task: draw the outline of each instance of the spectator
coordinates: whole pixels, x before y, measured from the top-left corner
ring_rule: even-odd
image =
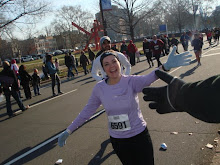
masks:
[[[26,66],[22,65],[19,67],[19,73],[21,81],[21,84],[23,87],[26,99],[31,99],[32,97],[30,89],[30,83],[32,79],[32,78],[28,73],[26,70]]]
[[[128,55],[125,50],[124,52],[123,50],[123,53],[128,60],[129,61],[130,60]]]
[[[114,44],[111,49],[115,51],[120,51],[116,48],[116,44]]]
[[[14,71],[17,78],[18,84],[18,89],[19,87],[18,94],[21,99],[22,98],[24,97],[21,96],[20,87],[20,82],[19,69],[18,65],[16,64],[16,60],[12,59],[14,60],[11,60],[11,70],[13,70]]]
[[[122,41],[122,43],[120,51],[122,54],[125,50],[127,55],[128,53],[128,48],[125,42],[126,41]]]
[[[131,66],[134,66],[135,64],[135,54],[137,49],[132,40],[130,40],[130,42],[128,46],[128,53],[130,58],[130,62]]]
[[[65,56],[65,64],[68,70],[67,76],[69,80],[69,78],[74,78],[75,75],[74,74],[72,71],[73,60],[72,59],[68,53],[66,53]]]
[[[10,66],[9,62],[5,61],[3,63],[3,69],[0,73],[0,81],[1,81],[0,88],[0,95],[3,91],[6,99],[6,103],[7,113],[9,117],[10,118],[15,116],[15,112],[14,114],[11,108],[11,96],[13,96],[13,97],[16,101],[21,110],[24,111],[28,109],[30,107],[28,106],[24,106],[18,94],[19,87],[16,75],[15,74],[10,68]],[[4,81],[1,80],[5,78],[10,79],[10,85],[9,85]]]
[[[92,69],[93,63],[95,59],[95,55],[93,51],[92,51],[90,47],[88,47],[89,60],[91,61],[91,67],[90,71],[92,71]]]
[[[38,74],[38,69],[34,69],[34,72],[32,76],[32,84],[34,91],[35,96],[40,95],[41,95],[40,90],[40,78]]]
[[[58,58],[55,58],[55,62],[54,63],[57,70],[58,75],[60,73],[59,62]]]
[[[89,74],[89,72],[87,68],[87,64],[89,64],[89,61],[87,57],[86,56],[84,51],[81,51],[80,62],[80,66],[82,66],[84,70],[84,72],[85,76],[88,72]]]
[[[53,62],[53,60],[52,55],[48,55],[46,61],[46,65],[48,69],[52,82],[52,93],[55,98],[56,94],[54,89],[55,85],[55,81],[57,81],[57,88],[58,94],[62,94],[64,93],[60,90],[60,86],[61,82],[60,84],[60,79],[57,73],[57,70]]]
[[[72,62],[72,67],[75,71],[78,76],[78,69],[77,71],[78,63],[77,58],[74,57],[76,56],[70,53],[69,54],[70,58],[71,56]]]

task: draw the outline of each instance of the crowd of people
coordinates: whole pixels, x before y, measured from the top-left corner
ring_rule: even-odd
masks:
[[[103,36],[100,40],[100,51],[96,54],[88,47],[89,58],[86,56],[84,51],[80,51],[80,55],[79,62],[84,71],[84,76],[91,72],[92,77],[98,81],[94,88],[88,103],[77,117],[59,137],[58,142],[59,146],[64,146],[69,135],[91,117],[100,105],[104,106],[107,113],[110,139],[114,150],[120,161],[124,164],[154,164],[154,160],[153,147],[150,135],[148,131],[146,122],[139,107],[139,102],[138,93],[143,91],[145,101],[156,101],[150,104],[150,108],[157,109],[158,113],[169,113],[183,110],[204,121],[218,123],[220,119],[213,115],[208,115],[205,111],[205,105],[195,112],[196,107],[192,103],[190,107],[181,102],[184,96],[171,89],[184,91],[178,86],[188,86],[182,81],[164,73],[172,68],[189,65],[191,61],[188,49],[189,41],[194,49],[195,56],[199,67],[201,64],[200,58],[202,53],[203,37],[200,33],[196,33],[192,36],[188,35],[184,32],[180,37],[180,42],[173,33],[171,40],[165,35],[158,36],[154,35],[151,39],[144,38],[142,50],[147,59],[150,68],[154,66],[153,57],[157,62],[157,67],[150,73],[146,75],[131,75],[131,67],[136,65],[140,60],[140,52],[131,39],[128,45],[123,40],[119,50],[116,45],[111,43],[111,39],[107,36]],[[32,84],[35,96],[40,95],[40,86],[41,80],[39,76],[38,69],[34,68],[32,76],[27,72],[25,64],[18,67],[15,60],[11,60],[11,66],[7,61],[3,62],[3,69],[0,73],[0,78],[1,84],[0,93],[4,92],[6,100],[7,113],[10,118],[16,115],[12,112],[10,97],[13,96],[22,111],[28,110],[29,106],[24,106],[21,99],[20,89],[20,85],[22,85],[26,99],[31,99],[32,97],[30,86]],[[44,73],[51,78],[52,86],[52,95],[56,96],[63,93],[61,90],[61,84],[59,74],[60,68],[58,59],[53,60],[53,56],[47,53],[44,63]],[[76,58],[72,53],[66,53],[64,58],[67,69],[67,75],[68,79],[74,78],[78,73]],[[160,78],[169,84],[165,88],[172,86],[169,90],[161,90],[163,88],[144,88],[150,85],[159,78]],[[159,57],[168,55],[167,61],[162,64]],[[182,44],[184,52],[179,53],[178,48],[178,43]],[[176,94],[177,97],[169,99],[168,92]],[[215,76],[214,88],[216,88],[216,82],[220,82],[218,77]],[[217,45],[219,37],[216,37],[217,32],[215,28],[215,36]],[[199,96],[204,100],[204,92]],[[206,37],[210,43],[210,40],[208,32]],[[219,114],[214,108],[213,114]],[[191,92],[185,92],[188,96],[193,93]],[[197,91],[193,91],[194,96],[198,94]],[[204,116],[198,115],[199,110]],[[90,69],[87,67],[90,63],[92,64]],[[57,92],[55,92],[55,86],[57,83]],[[212,89],[213,84],[208,84]],[[160,91],[159,94],[154,90]],[[74,68],[75,74],[72,72]],[[196,85],[201,86],[197,82]],[[217,97],[214,97],[210,102]],[[163,106],[167,109],[161,108]],[[172,51],[169,50],[173,47]]]
[[[100,62],[100,55],[104,52],[111,49],[115,51],[122,67],[120,72],[126,75],[130,75],[132,66],[136,65],[136,63],[140,62],[140,52],[137,47],[131,39],[127,45],[125,41],[122,41],[120,47],[115,44],[111,44],[111,39],[107,36],[103,36],[100,40],[100,51],[96,54],[88,47],[88,52],[89,56],[87,57],[84,51],[80,51],[80,56],[79,60],[80,64],[84,71],[84,76],[90,72],[91,72],[92,77],[98,81],[105,79],[107,75],[103,69]],[[203,41],[203,34],[196,32],[192,37],[192,33],[188,33],[184,32],[180,37],[180,40],[177,39],[174,34],[169,39],[167,35],[163,35],[157,36],[155,35],[150,38],[144,38],[142,50],[146,58],[150,68],[154,66],[154,62],[153,59],[156,59],[158,68],[162,65],[160,58],[162,56],[168,55],[171,47],[176,47],[176,54],[179,54],[178,45],[181,43],[183,47],[184,51],[188,51],[189,41],[194,49],[195,56],[199,67],[201,64],[201,60]],[[22,85],[24,92],[26,100],[32,98],[30,87],[32,84],[35,96],[41,95],[40,91],[40,87],[41,79],[39,76],[38,69],[34,68],[32,76],[26,70],[26,66],[21,64],[19,68],[15,60],[12,60],[10,67],[14,72],[17,79],[16,81],[18,84],[18,94],[19,98],[22,98],[20,90]],[[42,70],[46,79],[51,78],[52,88],[52,95],[56,96],[63,93],[60,88],[60,79],[59,74],[60,70],[59,61],[56,57],[54,62],[52,55],[46,54],[45,58],[43,62],[43,66]],[[67,68],[67,79],[73,79],[78,73],[78,62],[74,55],[70,52],[65,54],[65,64]],[[213,38],[214,43],[219,43],[219,38],[220,32],[219,28],[215,28],[212,30],[207,30],[207,39],[211,46]],[[54,88],[57,83],[57,94]],[[88,68],[88,64],[92,64],[90,68]],[[73,74],[73,68],[76,71]],[[11,111],[8,115],[11,116]]]

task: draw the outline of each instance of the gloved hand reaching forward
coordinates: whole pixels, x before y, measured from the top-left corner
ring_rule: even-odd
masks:
[[[152,101],[149,105],[150,108],[152,109],[156,109],[157,112],[161,114],[166,113],[180,111],[182,110],[178,109],[179,110],[176,109],[175,100],[176,98],[180,88],[185,84],[184,81],[183,81],[168,74],[167,73],[160,70],[158,70],[154,72],[157,76],[168,84],[167,86],[159,87],[148,87],[143,89],[143,93],[145,94],[143,98],[146,101]]]
[[[189,65],[191,61],[190,57],[192,57],[191,53],[190,55],[189,52],[185,52],[177,55],[175,53],[177,48],[178,47],[174,46],[171,52],[168,57],[167,62],[163,64],[165,70],[171,70],[169,69],[174,68],[176,67]]]
[[[191,83],[186,83],[183,81],[170,75],[167,73],[160,70],[156,70],[155,73],[161,80],[165,81],[169,85],[161,87],[147,87],[143,89],[144,97],[142,98],[146,101],[150,101],[149,107],[152,109],[156,109],[157,112],[161,114],[173,112],[186,112],[192,116],[200,120],[211,123],[220,123],[220,100],[219,102],[220,94],[220,75],[214,76],[207,79]]]
[[[67,130],[65,131],[59,136],[58,140],[58,144],[61,148],[62,147],[66,144],[66,140],[70,134],[69,133]]]

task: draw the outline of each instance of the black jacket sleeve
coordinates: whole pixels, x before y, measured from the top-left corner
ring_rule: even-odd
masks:
[[[179,91],[176,98],[176,102],[175,104],[177,109],[181,109],[187,112],[193,116],[207,122],[216,122],[220,123],[220,75],[216,75],[205,80],[192,83],[187,83],[182,86]]]

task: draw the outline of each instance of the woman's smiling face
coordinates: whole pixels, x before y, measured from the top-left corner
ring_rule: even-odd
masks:
[[[103,66],[103,68],[106,73],[110,79],[120,78],[121,74],[121,70],[120,63],[117,58],[113,55],[108,55],[110,56],[105,57],[102,62]]]

